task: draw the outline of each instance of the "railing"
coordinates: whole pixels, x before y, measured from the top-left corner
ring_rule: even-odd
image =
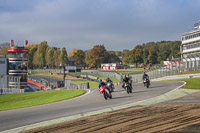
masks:
[[[84,72],[84,74],[89,75],[99,75],[103,77],[111,77],[115,78],[120,81],[121,81],[121,75],[115,72],[104,72],[97,70],[95,71]]]
[[[150,79],[154,79],[166,76],[174,75],[180,73],[184,72],[200,70],[200,60],[196,60],[200,58],[195,58],[193,60],[186,59],[182,60],[178,58],[176,59],[171,60],[171,63],[167,64],[167,66],[161,65],[157,65],[152,67],[148,70],[144,70],[149,76]],[[135,74],[130,76],[132,76],[132,78],[133,82],[138,83],[143,81],[142,76],[143,78],[143,74]]]
[[[16,93],[20,93],[21,92],[20,85],[20,78],[22,77],[18,76],[2,75],[0,75],[0,94]],[[11,84],[12,83],[14,84]]]

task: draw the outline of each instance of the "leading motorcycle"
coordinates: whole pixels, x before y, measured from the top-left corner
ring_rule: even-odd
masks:
[[[101,86],[99,89],[100,93],[102,93],[103,94],[105,99],[107,100],[107,98],[110,98],[111,100],[112,96],[112,95],[108,88],[105,86]]]

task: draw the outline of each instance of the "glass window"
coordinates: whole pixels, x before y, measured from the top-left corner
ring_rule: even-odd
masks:
[[[9,62],[9,70],[26,70],[27,72],[27,63],[25,62]]]

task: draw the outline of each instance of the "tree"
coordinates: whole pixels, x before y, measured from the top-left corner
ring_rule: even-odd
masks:
[[[45,66],[46,64],[45,56],[46,54],[46,50],[48,46],[46,41],[41,42],[38,46],[38,48],[34,55],[34,57],[33,61],[36,66],[41,68]]]
[[[85,65],[85,55],[84,51],[80,50],[78,50],[75,54],[74,52],[74,56],[73,56],[75,60],[75,65]]]
[[[117,55],[116,56],[115,51],[108,51],[108,53],[107,51],[108,55],[105,61],[105,62],[112,63],[119,63],[121,61]]]
[[[108,55],[106,50],[104,46],[105,45],[95,45],[88,55],[86,55],[86,59],[85,60],[86,64],[90,66],[91,67],[100,67],[101,63],[103,63],[105,60],[107,56]]]
[[[8,50],[8,48],[3,48],[1,49],[0,50],[0,54],[2,55],[6,55]]]
[[[61,53],[61,58],[60,56],[61,60],[61,64],[65,66],[66,65],[68,64],[68,55],[66,50],[63,46]]]
[[[149,52],[150,51],[146,48],[144,48],[143,51],[143,58],[144,64],[148,64],[149,62],[148,58]]]
[[[30,47],[28,54],[28,67],[32,69],[33,69],[34,65],[33,58],[34,60],[34,55],[38,48],[37,46],[39,45],[34,45],[36,46]]]
[[[46,52],[46,56],[45,60],[46,58],[46,63],[47,63],[49,67],[53,67],[55,63],[55,59],[53,55],[54,55],[54,53],[55,49],[51,47],[48,47]]]
[[[54,55],[54,60],[55,66],[60,66],[61,64],[61,55],[60,48],[57,48],[54,52],[53,57]]]
[[[72,50],[73,51],[69,53],[69,56],[74,56],[75,53],[79,50],[81,49],[75,48]]]
[[[136,69],[138,64],[138,63],[142,63],[143,61],[143,49],[141,45],[137,45],[133,50],[134,50],[133,55],[133,59],[134,57],[133,62],[134,63],[136,63]]]
[[[157,51],[151,50],[149,50],[149,54],[148,59],[150,63],[155,64],[157,63],[157,56],[158,56],[156,52]]]

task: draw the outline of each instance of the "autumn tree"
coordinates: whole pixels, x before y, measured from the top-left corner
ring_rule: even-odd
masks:
[[[101,63],[103,63],[106,59],[107,55],[108,55],[106,50],[104,46],[105,45],[95,45],[88,55],[87,55],[85,60],[86,64],[90,66],[91,67],[100,67]]]
[[[81,49],[75,48],[71,51],[73,52],[70,52],[68,56],[74,56],[75,53],[79,50]]]

